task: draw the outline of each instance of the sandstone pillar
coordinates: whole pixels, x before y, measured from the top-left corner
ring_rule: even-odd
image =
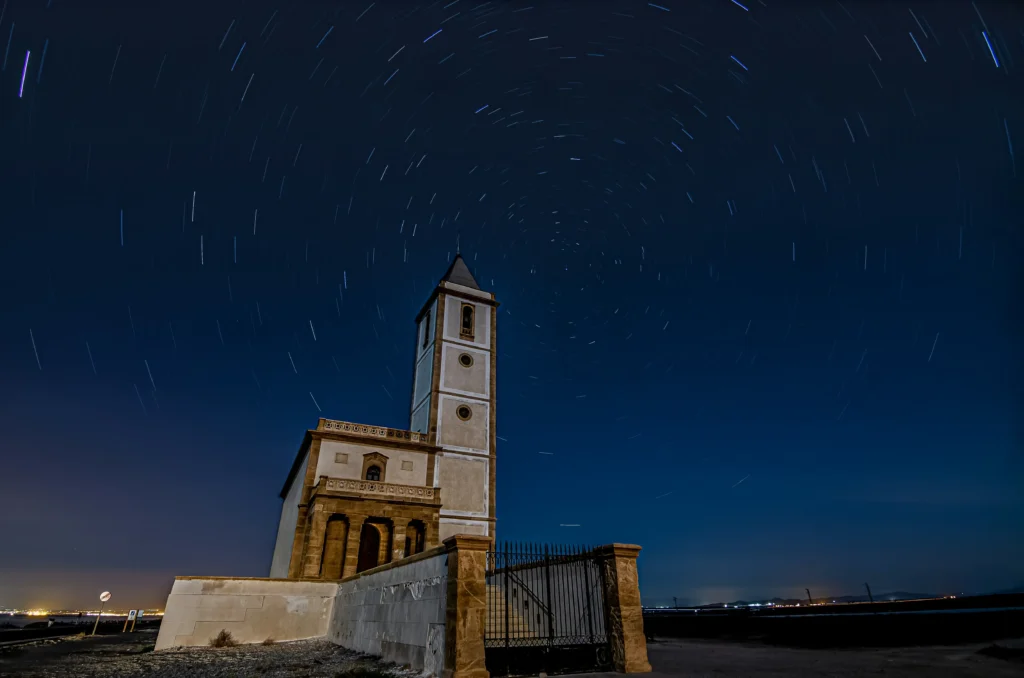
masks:
[[[365,516],[353,515],[349,514],[349,526],[347,535],[342,578],[344,578],[355,575],[358,564],[360,539]]]
[[[343,560],[347,535],[347,525],[346,521],[337,517],[333,517],[327,520],[325,536],[324,553],[321,571],[321,576],[326,579],[340,579],[343,565]]]
[[[443,540],[448,552],[447,601],[445,624],[445,654],[443,678],[490,678],[485,663],[484,636],[486,611],[486,589],[485,582],[486,554],[491,542],[489,538],[476,535],[456,535]]]
[[[390,547],[391,531],[390,526],[386,524],[377,524],[375,525],[380,535],[380,540],[377,557],[377,565],[379,566],[390,562],[390,557],[391,551]]]
[[[423,527],[423,551],[440,545],[439,536],[439,514],[435,513],[431,522],[425,523]]]
[[[303,578],[316,578],[320,577],[326,528],[327,516],[322,503],[318,502],[313,505],[313,515],[307,539],[302,574]]]
[[[297,527],[294,535],[291,555],[289,563],[288,578],[298,578],[302,575],[303,567],[303,558],[309,511],[307,505],[300,505],[298,512]]]
[[[393,528],[392,549],[392,561],[396,561],[405,557],[406,525],[397,521]]]
[[[612,544],[595,549],[595,553],[604,557],[602,564],[604,575],[604,596],[607,613],[607,631],[610,639],[612,660],[615,670],[620,673],[644,673],[652,671],[647,655],[646,640],[644,632],[636,563],[637,557],[641,549],[638,545]]]

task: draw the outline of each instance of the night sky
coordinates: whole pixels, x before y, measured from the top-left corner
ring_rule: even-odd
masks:
[[[110,589],[115,607],[161,607],[174,575],[267,576],[281,507],[279,493],[304,432],[322,417],[407,429],[415,315],[457,251],[498,301],[498,539],[554,543],[637,543],[644,601],[713,602],[747,597],[857,594],[867,580],[875,592],[988,592],[1024,583],[1024,479],[1020,297],[1024,256],[1024,7],[1011,1],[943,2],[712,0],[525,2],[207,2],[79,3],[62,0],[4,0],[0,28],[4,57],[0,85],[0,606],[94,606],[98,591]]]

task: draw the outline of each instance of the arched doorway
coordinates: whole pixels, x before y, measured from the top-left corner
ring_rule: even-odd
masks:
[[[364,523],[361,529],[356,573],[361,572],[377,566],[381,544],[381,535],[379,530],[375,525],[368,523]]]
[[[406,529],[405,552],[406,557],[422,552],[425,547],[425,526],[420,520],[411,520]]]

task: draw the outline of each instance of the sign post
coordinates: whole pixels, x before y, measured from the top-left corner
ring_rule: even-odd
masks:
[[[124,626],[122,630],[122,633],[126,632],[128,628],[128,623],[131,621],[134,629],[134,624],[136,617],[136,613],[137,611],[133,609],[129,611],[129,613],[125,621]]]
[[[101,607],[96,619],[93,630],[91,635],[95,636],[98,625],[105,603],[111,599],[111,593],[105,590],[100,596],[101,603]]]
[[[134,632],[135,625],[136,621],[140,620],[143,615],[144,610],[139,609],[137,613],[132,621],[130,632]]]

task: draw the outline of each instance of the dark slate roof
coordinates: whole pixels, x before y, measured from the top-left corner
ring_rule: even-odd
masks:
[[[472,289],[481,290],[461,255],[457,254],[454,260],[441,280],[464,286]]]

